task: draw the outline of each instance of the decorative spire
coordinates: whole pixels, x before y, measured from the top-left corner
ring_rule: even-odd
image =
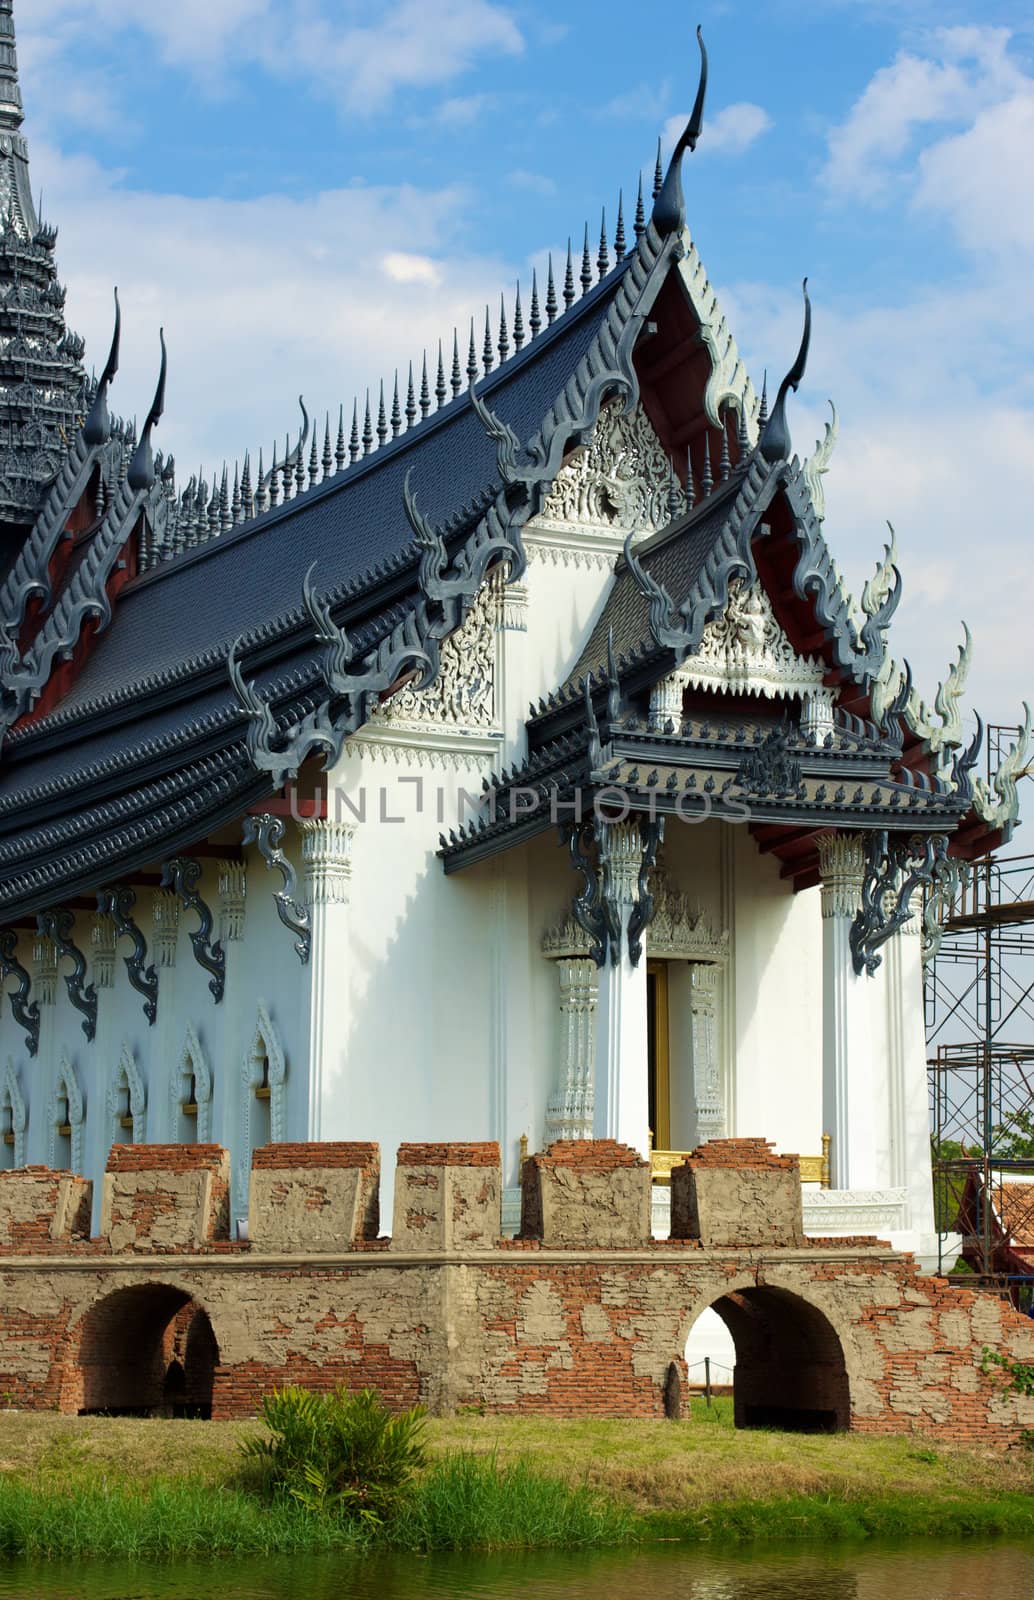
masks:
[[[385,402],[384,385],[383,380],[380,380],[377,432],[378,447],[382,447],[387,439],[388,429]]]
[[[369,455],[373,448],[373,432],[369,389],[366,389],[365,412],[362,439],[364,457]]]
[[[354,463],[360,456],[360,441],[358,420],[357,399],[353,402],[353,414],[349,448],[350,463]]]
[[[516,285],[515,309],[513,327],[513,341],[516,352],[520,350],[525,340],[519,280]]]
[[[584,236],[582,260],[580,279],[583,295],[587,294],[592,285],[592,274],[588,225],[586,221],[584,232]]]
[[[763,430],[764,426],[767,421],[768,417],[767,380],[767,368],[763,373],[763,383],[757,420],[759,430]]]
[[[567,248],[567,258],[563,294],[564,306],[566,311],[573,304],[575,296],[571,238],[569,236]]]
[[[231,525],[236,525],[241,522],[242,501],[240,488],[239,467],[235,462],[231,509]]]
[[[658,136],[652,195],[654,202],[660,193],[663,182],[662,148],[660,135]]]
[[[475,384],[480,374],[475,337],[474,320],[473,315],[470,320],[470,329],[468,353],[466,373],[468,381],[468,388]]]
[[[541,328],[541,319],[537,281],[537,273],[533,266],[532,290],[529,323],[532,340],[536,338]]]
[[[686,149],[695,151],[702,127],[708,70],[707,54],[699,25],[697,35],[701,60],[699,81],[695,103],[688,122],[674,149],[663,184],[655,197],[653,221],[662,238],[683,228],[686,219],[681,174],[682,158]]]
[[[0,130],[16,134],[20,128],[23,120],[23,105],[19,84],[14,25],[12,11],[12,0],[0,0]]]
[[[642,176],[640,172],[638,183],[637,200],[634,217],[634,234],[637,241],[645,232],[646,228]]]
[[[620,263],[624,258],[626,251],[626,242],[623,212],[623,191],[619,189],[619,197],[616,230],[614,244],[616,262]]]
[[[427,364],[426,348],[423,353],[422,364],[422,372],[420,396],[420,405],[421,419],[426,418],[430,411],[430,393]]]
[[[786,399],[790,389],[797,391],[805,373],[810,343],[811,321],[811,305],[807,290],[807,277],[802,284],[805,312],[801,342],[795,362],[780,384],[775,404],[759,439],[759,446],[763,457],[771,463],[789,459],[792,446],[786,415]]]
[[[311,488],[315,486],[318,480],[319,468],[319,459],[317,439],[317,429],[313,428],[308,465],[308,487]]]
[[[327,480],[332,474],[334,462],[330,431],[329,410],[325,414],[325,432],[321,463],[323,481]]]
[[[701,475],[701,498],[706,499],[713,490],[713,478],[710,451],[710,428],[705,428],[702,438],[704,455],[703,467]]]
[[[459,353],[458,340],[458,331],[454,327],[454,334],[452,363],[450,379],[450,385],[453,398],[459,395],[462,388],[462,376]]]
[[[279,502],[278,468],[276,442],[274,441],[272,453],[272,462],[268,478],[268,502],[270,509],[275,509]],[[202,489],[202,483],[199,475],[199,497]],[[265,478],[261,482],[266,483]]]
[[[724,419],[720,419],[722,440],[719,468],[719,481],[723,484],[728,481],[731,470],[731,464],[727,426]]]
[[[444,368],[442,341],[438,340],[438,358],[435,394],[438,410],[444,405],[447,395],[447,391]]]
[[[415,424],[417,416],[413,367],[412,361],[409,362],[406,409],[407,427],[411,429]]]
[[[494,364],[494,352],[492,340],[489,309],[486,304],[485,311],[485,327],[482,354],[482,364],[485,375],[490,373]]]
[[[339,424],[335,452],[335,467],[337,473],[343,472],[347,457],[345,439],[343,403],[339,407]],[[353,429],[356,429],[356,418],[354,409],[353,418]],[[358,445],[357,435],[355,444]]]
[[[507,360],[510,348],[506,317],[505,298],[501,293],[500,300],[500,316],[498,346],[500,366]]]
[[[255,514],[255,507],[251,476],[250,459],[250,454],[246,452],[241,477],[241,504],[243,520],[247,521],[252,519]],[[261,470],[261,453],[260,455],[260,472]]]
[[[551,326],[558,313],[558,305],[555,284],[552,256],[551,251],[548,260],[547,290],[545,304],[547,323]]]
[[[604,207],[601,212],[601,224],[597,262],[598,277],[601,281],[609,270],[610,263],[609,258],[609,251],[606,228],[606,212]]]
[[[400,405],[398,379],[398,370],[395,368],[393,396],[391,415],[391,428],[392,438],[397,438],[402,431],[402,415]]]

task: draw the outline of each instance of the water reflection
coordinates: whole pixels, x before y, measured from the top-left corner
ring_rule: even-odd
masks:
[[[390,1559],[362,1562],[329,1557],[161,1566],[48,1566],[0,1565],[0,1600],[297,1600],[417,1600],[421,1597],[475,1600],[624,1600],[656,1590],[688,1600],[897,1600],[909,1593],[927,1600],[969,1600],[974,1595],[993,1595],[995,1600],[1028,1600],[1034,1591],[1034,1546],[965,1544],[954,1548],[916,1543],[903,1548],[871,1547],[774,1552],[763,1549],[730,1555],[671,1546],[642,1551]]]

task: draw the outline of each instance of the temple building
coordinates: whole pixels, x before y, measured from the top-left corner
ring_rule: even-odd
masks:
[[[923,885],[936,891],[1013,830],[1030,718],[991,784],[976,776],[980,736],[964,738],[961,702],[970,637],[928,705],[889,636],[902,585],[892,539],[857,601],[838,574],[822,496],[837,420],[805,461],[792,452],[790,396],[805,379],[812,313],[805,288],[801,346],[770,403],[748,376],[688,228],[682,170],[703,129],[706,56],[695,110],[666,170],[579,253],[551,265],[492,320],[446,336],[434,357],[277,450],[247,456],[218,482],[180,481],[154,444],[164,408],[165,347],[143,426],[117,420],[120,317],[99,380],[88,381],[55,266],[56,230],[41,223],[32,196],[10,0],[0,1],[0,1161],[72,1169],[99,1182],[113,1142],[219,1142],[231,1151],[233,1216],[245,1217],[252,1150],[280,1140],[500,1141],[506,1222],[517,1227],[520,1160],[556,1140],[606,1136],[652,1154],[659,1233],[674,1155],[717,1137],[760,1136],[804,1157],[806,1229],[820,1235],[876,1233],[928,1260],[935,1256],[921,982]]]

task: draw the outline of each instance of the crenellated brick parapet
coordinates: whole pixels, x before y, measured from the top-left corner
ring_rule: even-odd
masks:
[[[673,1211],[682,1237],[656,1242],[648,1236],[650,1170],[635,1151],[607,1140],[560,1143],[526,1161],[523,1174],[524,1238],[500,1239],[500,1151],[493,1142],[403,1145],[395,1169],[395,1215],[392,1239],[375,1237],[380,1154],[375,1143],[275,1145],[253,1154],[249,1242],[224,1237],[228,1155],[218,1146],[116,1146],[106,1173],[101,1237],[86,1238],[89,1186],[70,1173],[36,1167],[0,1174],[0,1387],[18,1407],[81,1410],[196,1408],[223,1417],[251,1415],[268,1389],[285,1384],[374,1386],[399,1407],[421,1401],[438,1413],[470,1405],[501,1415],[664,1416],[684,1404],[686,1336],[702,1310],[713,1306],[728,1325],[737,1349],[734,1403],[738,1423],[840,1427],[883,1433],[914,1431],[976,1444],[1012,1444],[1034,1425],[1034,1401],[1008,1392],[1000,1373],[984,1370],[984,1347],[1034,1364],[1034,1324],[996,1299],[917,1274],[913,1260],[872,1239],[803,1240],[797,1163],[761,1140],[729,1140],[703,1146],[673,1173]]]

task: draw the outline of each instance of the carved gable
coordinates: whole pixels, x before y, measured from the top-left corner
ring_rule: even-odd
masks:
[[[498,585],[491,583],[482,588],[462,626],[442,644],[438,677],[430,688],[420,691],[405,686],[369,719],[374,729],[429,728],[447,731],[486,733],[495,729],[497,721],[495,686],[496,670],[496,639],[500,601]]]
[[[614,399],[601,410],[591,443],[575,451],[559,472],[536,523],[552,526],[592,528],[624,536],[632,532],[646,537],[664,527],[685,509],[685,496],[680,483],[673,481],[670,463],[641,405],[625,416],[621,400]]]

